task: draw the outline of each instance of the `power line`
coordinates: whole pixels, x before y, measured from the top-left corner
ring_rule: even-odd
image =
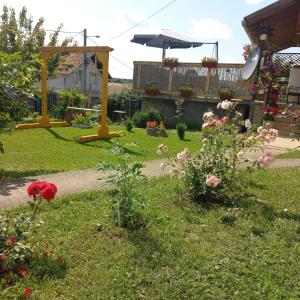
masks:
[[[106,43],[117,38],[126,33],[130,31],[134,28],[138,26],[151,18],[166,8],[178,0],[172,0],[164,6],[162,7],[158,10],[153,13],[141,21],[137,23],[131,27],[117,35],[105,41],[104,43]]]
[[[132,71],[133,71],[133,68],[122,62],[122,61],[115,57],[111,54],[110,55],[110,56],[121,64],[128,68]]]
[[[117,58],[115,57],[111,54],[110,55],[110,56],[124,66],[128,68],[132,71],[133,71],[133,68],[129,66]],[[98,46],[98,45],[94,40],[89,37],[86,37],[97,46]]]
[[[83,31],[79,32],[70,38],[73,40],[74,40],[74,38],[80,34],[80,39],[82,37],[83,33]]]
[[[73,34],[77,34],[82,33],[82,31],[78,32],[66,31],[59,30],[59,34],[60,33]],[[51,32],[57,32],[58,30],[44,29],[44,31]]]

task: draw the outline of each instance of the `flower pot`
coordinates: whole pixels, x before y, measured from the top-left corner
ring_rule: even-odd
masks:
[[[167,131],[164,129],[159,129],[158,132],[159,130],[158,135],[160,136],[165,137],[169,136],[167,134]]]
[[[173,68],[177,67],[179,63],[177,62],[164,62],[164,66],[169,68]]]
[[[167,133],[165,129],[156,128],[152,127],[147,127],[146,129],[146,133],[151,136],[160,136],[167,137]]]
[[[191,90],[181,90],[180,93],[181,97],[185,98],[189,98],[192,97],[193,93],[193,91]]]
[[[157,133],[158,129],[157,128],[147,127],[146,129],[146,133],[151,136],[157,136]]]
[[[202,67],[212,68],[216,68],[218,64],[217,62],[202,62]]]
[[[146,87],[145,92],[146,94],[154,96],[159,94],[159,89],[157,88],[151,88],[147,89]]]
[[[220,96],[220,100],[224,101],[225,100],[229,100],[229,102],[232,98],[232,95],[220,95],[219,98]]]

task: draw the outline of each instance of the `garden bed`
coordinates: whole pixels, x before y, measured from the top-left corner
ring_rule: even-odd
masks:
[[[5,292],[0,292],[0,299],[7,299],[12,295],[21,295],[25,287],[32,288],[32,299],[98,299],[100,294],[102,299],[199,299],[199,295],[209,299],[296,299],[299,295],[299,271],[300,254],[297,248],[299,241],[299,217],[300,205],[298,198],[300,191],[300,168],[274,170],[256,171],[251,175],[248,193],[225,205],[214,205],[210,207],[203,207],[179,196],[177,188],[178,181],[171,181],[167,178],[153,179],[139,188],[147,200],[147,205],[141,214],[147,226],[138,230],[128,230],[115,227],[108,216],[111,209],[109,192],[96,192],[80,194],[62,198],[41,206],[41,218],[45,221],[47,226],[42,226],[35,237],[37,242],[44,243],[50,241],[52,245],[59,245],[60,252],[67,263],[67,269],[65,274],[52,273],[49,277],[42,279],[25,277],[23,282]]]

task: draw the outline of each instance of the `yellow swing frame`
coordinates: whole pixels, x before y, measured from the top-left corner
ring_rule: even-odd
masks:
[[[107,124],[107,110],[108,88],[108,75],[109,53],[114,50],[110,47],[104,46],[86,46],[84,47],[41,47],[39,51],[42,59],[44,63],[41,68],[42,99],[42,105],[41,116],[39,119],[38,123],[28,124],[20,124],[16,126],[16,129],[43,128],[47,128],[57,126],[70,126],[70,123],[66,121],[58,122],[50,122],[50,120],[47,109],[47,80],[48,76],[47,71],[47,67],[50,55],[55,52],[77,53],[81,53],[94,52],[96,57],[98,61],[101,61],[102,65],[102,89],[101,98],[100,127],[96,135],[82,136],[79,137],[75,140],[79,143],[82,143],[95,140],[122,136],[122,133],[114,132],[109,132]]]

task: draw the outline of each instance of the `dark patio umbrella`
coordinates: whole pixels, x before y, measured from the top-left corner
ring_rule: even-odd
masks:
[[[162,58],[164,59],[165,57],[165,50],[169,48],[174,49],[181,49],[201,46],[205,43],[194,41],[188,37],[178,35],[178,34],[169,30],[163,30],[162,33],[158,34],[138,34],[134,35],[134,38],[130,41],[132,42],[140,44],[149,46],[150,47],[162,48],[163,50]]]

